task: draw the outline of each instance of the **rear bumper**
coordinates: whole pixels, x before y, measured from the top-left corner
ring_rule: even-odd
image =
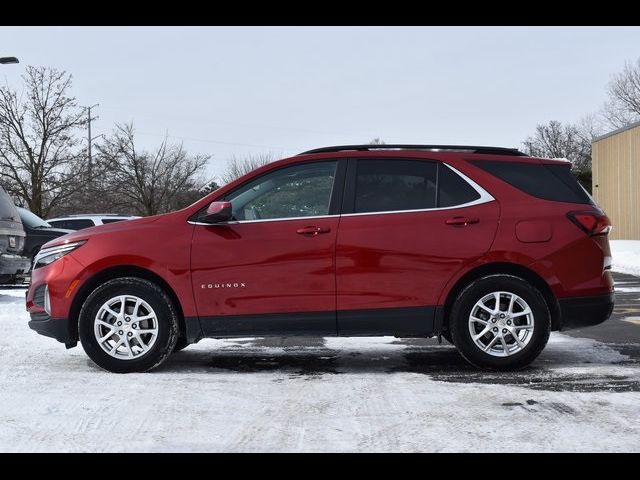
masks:
[[[22,256],[10,254],[2,254],[0,257],[0,275],[14,275],[18,273],[28,273],[31,267],[31,261],[27,258]]]
[[[74,346],[78,343],[72,336],[70,332],[68,319],[53,319],[44,312],[40,313],[30,313],[31,319],[28,324],[31,329],[41,335],[53,338],[64,344],[69,348]]]
[[[558,299],[561,313],[561,330],[567,330],[591,326],[599,324],[605,321],[610,317],[614,307],[614,293],[595,296],[568,298],[562,298]]]

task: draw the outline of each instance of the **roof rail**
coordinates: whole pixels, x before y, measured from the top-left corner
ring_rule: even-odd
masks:
[[[336,152],[352,150],[362,151],[379,150],[420,150],[443,151],[461,151],[471,153],[480,153],[497,155],[526,156],[526,154],[515,148],[484,146],[450,145],[422,145],[400,144],[366,144],[362,145],[349,145],[325,147],[309,150],[301,153],[298,155],[309,154]]]

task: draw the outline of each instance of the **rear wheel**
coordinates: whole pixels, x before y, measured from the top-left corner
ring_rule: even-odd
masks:
[[[80,340],[87,355],[99,366],[109,371],[117,373],[140,372],[147,371],[161,364],[173,350],[178,337],[178,319],[172,301],[162,289],[152,282],[140,278],[128,277],[108,281],[93,291],[85,301],[80,313],[79,326]]]
[[[450,331],[453,342],[465,359],[477,367],[495,370],[515,370],[527,366],[538,356],[545,346],[549,338],[551,323],[549,310],[543,295],[528,282],[518,277],[510,275],[491,275],[476,280],[463,289],[454,302],[450,317]]]

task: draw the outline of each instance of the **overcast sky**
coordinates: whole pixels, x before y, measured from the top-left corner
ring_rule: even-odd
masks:
[[[551,120],[576,121],[602,106],[610,75],[622,69],[625,61],[640,57],[640,28],[524,27],[197,27],[0,27],[0,56],[19,56],[20,65],[0,65],[0,81],[18,87],[25,65],[44,65],[66,70],[74,75],[73,93],[82,105],[100,104],[94,128],[96,134],[109,132],[115,122],[134,121],[140,146],[153,148],[167,131],[174,141],[183,141],[188,151],[211,154],[210,174],[220,173],[230,155],[269,152],[284,157],[310,148],[338,144],[365,143],[378,136],[388,143],[445,143],[518,146],[537,124]]]

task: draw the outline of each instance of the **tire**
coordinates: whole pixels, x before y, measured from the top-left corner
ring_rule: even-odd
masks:
[[[472,282],[461,291],[454,302],[449,319],[450,332],[453,342],[463,357],[471,364],[482,369],[505,371],[522,369],[534,361],[548,343],[551,327],[551,316],[546,302],[540,291],[528,282],[518,277],[504,274],[497,274],[483,277]],[[500,311],[496,311],[496,292],[499,297]],[[509,314],[509,302],[513,305]],[[517,341],[513,332],[518,336]],[[472,335],[472,329],[476,340]]]
[[[150,281],[133,277],[124,277],[108,281],[97,288],[88,296],[83,305],[79,317],[79,334],[82,346],[89,357],[99,366],[108,371],[116,373],[145,372],[159,366],[173,351],[178,338],[178,319],[175,307],[167,294],[158,286]],[[98,335],[108,339],[99,344]],[[122,302],[126,307],[122,313]]]
[[[174,353],[178,352],[186,348],[186,347],[190,345],[190,343],[188,343],[184,337],[179,337],[174,347],[173,352]]]

